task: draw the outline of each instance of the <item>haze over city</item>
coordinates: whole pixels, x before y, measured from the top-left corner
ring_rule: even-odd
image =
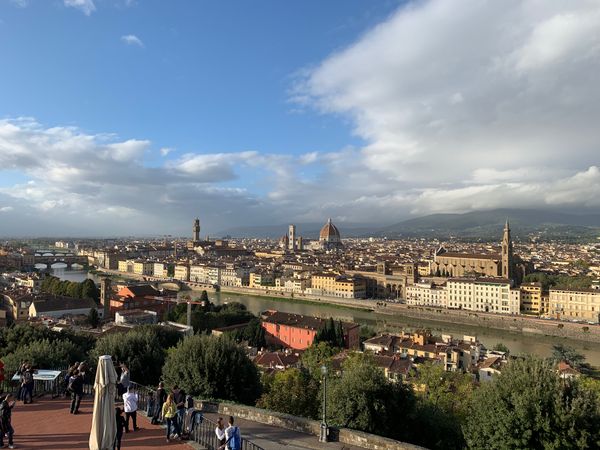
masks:
[[[393,1],[366,3],[360,1],[283,3],[271,1],[249,3],[112,0],[51,1],[5,0],[0,5],[0,184],[0,235],[73,235],[188,234],[190,216],[200,215],[205,233],[217,233],[232,226],[298,222],[322,223],[328,216],[340,223],[383,225],[436,212],[462,212],[500,208],[530,208],[583,213],[600,206],[600,184],[597,74],[600,70],[600,4],[587,1],[501,2]]]

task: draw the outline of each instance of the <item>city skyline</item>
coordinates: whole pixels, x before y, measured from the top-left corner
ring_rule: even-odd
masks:
[[[594,74],[600,69],[599,36],[591,32],[600,25],[600,6],[586,2],[529,2],[454,4],[446,1],[384,2],[367,6],[359,1],[327,3],[237,5],[94,0],[47,2],[9,0],[0,4],[0,46],[7,69],[0,76],[0,236],[44,234],[58,236],[189,234],[189,217],[199,215],[204,235],[219,232],[233,225],[321,222],[331,216],[338,223],[388,224],[432,213],[452,213],[510,207],[585,212],[600,205],[600,173],[597,149],[598,94]]]

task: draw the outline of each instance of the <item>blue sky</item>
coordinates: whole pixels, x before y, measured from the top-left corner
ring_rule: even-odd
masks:
[[[338,222],[385,224],[433,212],[458,212],[499,207],[538,207],[583,210],[599,206],[600,177],[597,142],[598,98],[595,75],[600,67],[598,27],[600,23],[599,5],[584,1],[562,2],[511,1],[504,3],[453,4],[450,0],[364,2],[360,0],[281,2],[118,0],[1,0],[0,13],[0,235],[45,233],[55,235],[173,234],[187,233],[191,219],[199,215],[207,234],[226,230],[229,226],[322,221],[331,216]]]
[[[4,0],[1,7],[0,49],[8,69],[0,72],[0,84],[11,89],[3,89],[0,110],[3,117],[32,116],[46,125],[73,125],[92,133],[115,133],[123,137],[151,139],[155,146],[175,148],[177,152],[231,152],[250,149],[271,152],[303,153],[312,150],[331,151],[357,142],[345,121],[322,115],[297,113],[297,106],[288,102],[296,71],[317,63],[331,52],[348,44],[358,35],[391,12],[396,2],[367,3],[359,0],[336,2],[305,1],[296,3],[276,1],[248,2],[220,1],[140,1],[130,4],[113,0],[96,0],[96,11],[87,16],[77,9],[64,6],[60,1],[29,1],[27,7],[14,7],[17,3]],[[135,35],[144,45],[126,44],[121,37]]]

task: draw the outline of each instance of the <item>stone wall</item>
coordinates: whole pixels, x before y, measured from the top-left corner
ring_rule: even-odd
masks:
[[[318,421],[286,414],[248,406],[228,403],[219,403],[217,408],[219,413],[225,415],[230,415],[248,420],[273,426],[319,436],[320,432],[320,422]],[[424,448],[418,446],[359,431],[343,428],[335,431],[331,435],[337,436],[337,441],[347,444],[353,445],[372,450],[418,450]],[[216,405],[213,403],[207,403],[206,408],[214,410]]]
[[[417,306],[395,305],[390,312],[408,317],[448,323],[454,323],[519,332],[526,334],[536,334],[560,337],[590,342],[600,343],[600,325],[590,325],[539,319],[525,316],[512,316],[469,311],[438,308],[432,308]]]

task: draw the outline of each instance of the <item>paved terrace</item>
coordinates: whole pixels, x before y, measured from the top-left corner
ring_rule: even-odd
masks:
[[[13,426],[15,430],[15,446],[19,449],[43,449],[52,450],[87,449],[92,417],[93,400],[89,396],[82,401],[79,415],[70,415],[69,410],[70,401],[63,399],[38,398],[34,403],[25,405],[18,401],[13,411]],[[358,447],[337,443],[319,444],[317,437],[302,433],[239,419],[236,424],[240,426],[243,436],[267,450],[285,449],[292,450],[321,449],[342,450],[357,450]],[[123,435],[122,449],[133,450],[152,449],[163,447],[173,450],[191,450],[191,445],[174,440],[166,444],[164,428],[150,424],[143,413],[138,413],[138,425],[141,430]],[[208,418],[215,420],[219,415],[207,414]]]

